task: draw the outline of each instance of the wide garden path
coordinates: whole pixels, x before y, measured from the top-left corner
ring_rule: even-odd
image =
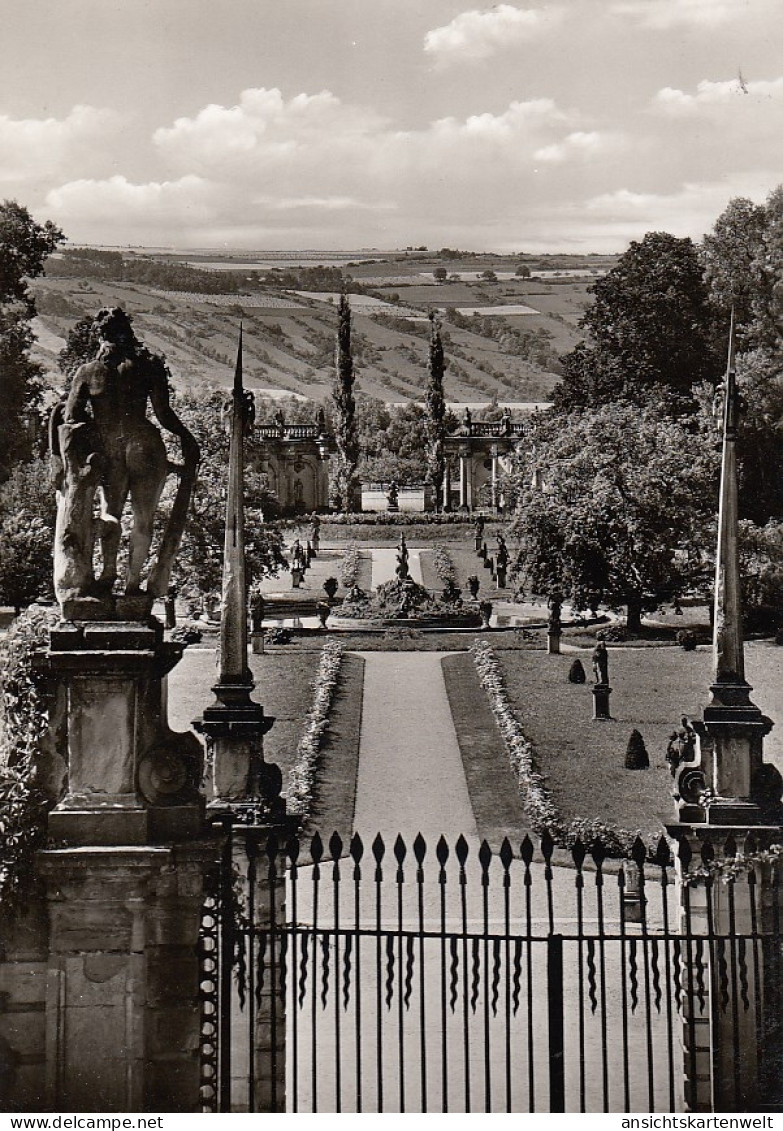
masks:
[[[401,834],[407,839],[421,832],[428,841],[442,834],[478,836],[441,666],[441,652],[360,652],[365,661],[365,672],[354,829],[363,836],[381,832],[383,836]]]

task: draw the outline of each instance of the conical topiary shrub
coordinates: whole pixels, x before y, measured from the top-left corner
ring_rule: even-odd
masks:
[[[649,756],[642,736],[638,730],[634,729],[631,733],[627,747],[625,759],[625,768],[633,770],[644,769],[649,768]]]
[[[580,659],[576,658],[571,665],[568,675],[568,681],[575,684],[582,684],[586,682],[586,675],[585,670]]]

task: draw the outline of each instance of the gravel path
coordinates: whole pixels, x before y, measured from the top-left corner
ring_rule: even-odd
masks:
[[[354,829],[363,836],[402,834],[406,839],[420,832],[433,843],[440,834],[478,836],[441,668],[441,653],[361,653],[366,662]]]

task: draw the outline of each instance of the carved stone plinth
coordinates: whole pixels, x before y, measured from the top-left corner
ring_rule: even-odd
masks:
[[[607,684],[597,684],[592,687],[593,703],[593,720],[611,720],[610,707],[610,696],[613,689]]]
[[[46,884],[50,919],[45,1027],[46,1066],[44,1110],[98,1112],[193,1112],[199,1110],[199,974],[197,948],[205,873],[219,857],[218,844],[205,841],[176,847],[75,848],[39,853],[39,871]]]
[[[45,663],[47,671],[65,689],[67,762],[65,795],[49,816],[49,834],[57,840],[80,845],[139,845],[193,837],[201,831],[203,805],[198,793],[203,757],[201,746],[194,734],[171,732],[166,719],[166,676],[182,656],[182,645],[164,641],[160,623],[152,619],[146,623],[114,621],[64,622],[52,631]]]
[[[550,629],[547,634],[547,650],[549,655],[559,655],[560,653],[561,633],[559,629],[555,631]]]
[[[279,766],[263,761],[263,737],[274,725],[274,718],[265,715],[262,706],[249,698],[253,683],[231,685],[223,683],[213,687],[218,701],[205,709],[202,716],[194,721],[194,727],[206,737],[208,746],[207,767],[205,782],[208,807],[211,811],[233,810],[244,805],[264,810],[270,818],[284,815],[285,807],[281,798],[282,776]]]

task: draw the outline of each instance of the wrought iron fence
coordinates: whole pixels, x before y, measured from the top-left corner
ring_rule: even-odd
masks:
[[[364,842],[360,837],[280,841],[261,828],[229,828],[221,872],[205,906],[202,933],[202,1100],[205,1110],[234,1110],[451,1112],[678,1111],[704,1106],[703,1095],[715,1068],[709,1048],[711,1009],[734,1021],[731,1053],[739,1063],[750,1034],[762,1056],[773,1048],[783,997],[762,990],[761,969],[782,969],[777,901],[758,901],[754,868],[721,878],[709,874],[698,889],[675,885],[674,863],[664,839],[651,859],[640,841],[628,862],[606,861],[600,846],[559,851],[546,836],[537,850],[527,836],[515,852],[506,839],[497,851],[464,837],[428,846],[424,839]],[[700,863],[708,867],[714,854],[707,843]],[[690,864],[688,843],[682,842],[683,863]]]

